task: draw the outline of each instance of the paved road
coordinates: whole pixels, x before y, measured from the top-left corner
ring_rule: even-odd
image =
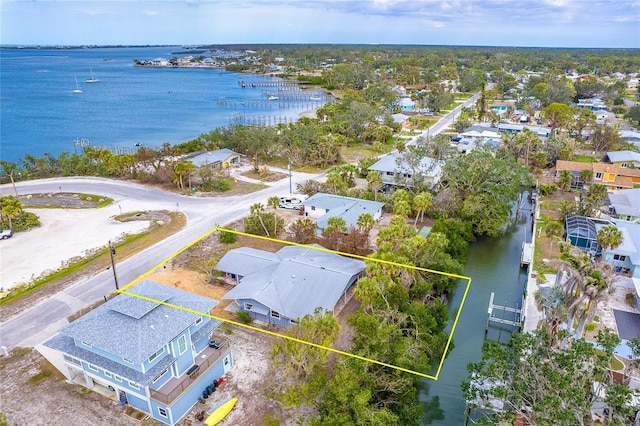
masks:
[[[252,204],[259,202],[266,204],[268,197],[289,193],[289,179],[283,179],[262,190],[252,194],[215,198],[203,198],[183,196],[132,183],[99,178],[73,177],[21,182],[16,184],[20,194],[55,192],[59,191],[98,194],[114,199],[116,204],[122,200],[133,200],[146,210],[179,210],[187,216],[188,222],[185,229],[132,257],[117,264],[118,279],[121,287],[165,261],[169,256],[190,243],[217,225],[223,226],[247,214]],[[94,276],[83,278],[70,287],[15,317],[0,324],[0,346],[11,347],[24,342],[34,343],[32,338],[50,327],[57,328],[66,317],[94,303],[114,291],[113,271],[107,270]],[[434,136],[447,128],[460,113],[462,108],[471,106],[480,95],[476,94],[443,117],[427,131],[412,138],[409,143],[413,143],[421,136]],[[323,180],[322,175],[314,176],[302,173],[293,172],[291,178],[293,189],[297,183],[312,179]],[[13,194],[13,186],[0,184],[0,195]]]
[[[80,177],[82,178],[59,178],[17,183],[19,194],[58,192],[60,187],[66,192],[92,193],[107,196],[117,201],[132,199],[149,210],[167,209],[172,210],[178,209],[188,217],[187,226],[183,230],[136,255],[117,264],[118,281],[122,287],[164,261],[172,254],[184,247],[217,225],[223,226],[247,214],[252,204],[259,202],[266,204],[268,197],[289,193],[289,179],[284,179],[258,192],[244,195],[214,198],[202,198],[182,196],[135,184],[105,179]],[[106,270],[94,276],[83,278],[67,289],[42,302],[20,315],[0,324],[0,346],[15,346],[71,314],[94,303],[115,290],[112,271]],[[305,181],[315,176],[293,172],[292,177],[292,184]],[[0,194],[12,194],[14,189],[9,185],[1,185]],[[28,234],[24,234],[20,238],[28,238]]]

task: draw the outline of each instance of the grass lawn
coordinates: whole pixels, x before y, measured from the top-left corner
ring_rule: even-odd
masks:
[[[593,163],[598,161],[595,157],[588,155],[575,155],[572,161],[584,163]]]

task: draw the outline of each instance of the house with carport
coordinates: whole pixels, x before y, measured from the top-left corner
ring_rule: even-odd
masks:
[[[240,155],[232,150],[225,148],[205,152],[187,159],[197,167],[209,166],[220,169],[222,169],[226,163],[231,167],[239,166],[240,160]]]
[[[299,319],[319,311],[330,311],[335,313],[340,302],[346,304],[349,289],[363,273],[366,266],[364,262],[331,252],[318,245],[304,247],[298,246],[286,246],[274,253],[244,247],[228,251],[220,260],[215,269],[223,272],[237,282],[234,288],[225,294],[222,299],[233,300],[239,310],[247,313],[255,320],[284,327],[288,327],[297,323]]]
[[[305,216],[315,218],[317,227],[320,232],[328,227],[328,222],[331,217],[339,217],[343,219],[347,228],[357,228],[358,218],[364,213],[370,214],[376,222],[382,217],[383,211],[384,203],[380,202],[330,194],[324,193],[317,193],[302,202]]]
[[[228,342],[213,334],[221,322],[208,316],[218,301],[146,280],[135,285],[59,330],[56,335],[44,342],[44,346],[54,351],[47,351],[54,365],[59,365],[63,374],[71,381],[78,382],[88,389],[100,388],[105,392],[109,392],[123,404],[128,405],[167,425],[174,425],[180,422],[198,401],[203,392],[232,368],[233,356]]]

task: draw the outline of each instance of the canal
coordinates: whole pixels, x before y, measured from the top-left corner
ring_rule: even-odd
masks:
[[[523,241],[531,241],[532,222],[531,205],[528,200],[528,193],[524,193],[522,210],[499,238],[491,239],[485,237],[469,245],[465,274],[473,279],[453,337],[455,347],[445,361],[438,381],[424,379],[421,385],[419,399],[426,403],[424,425],[464,425],[465,403],[460,384],[467,379],[467,363],[480,361],[487,319],[487,311],[491,293],[495,293],[494,304],[520,308],[526,279],[526,269],[520,267],[520,259]],[[489,327],[486,338],[507,343],[513,327],[504,326],[500,329],[497,324]],[[465,285],[459,285],[450,302],[450,328],[464,292]],[[436,411],[439,406],[440,416]]]

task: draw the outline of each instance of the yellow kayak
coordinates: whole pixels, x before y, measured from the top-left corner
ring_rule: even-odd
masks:
[[[207,426],[213,426],[217,424],[227,416],[237,402],[238,398],[227,398],[219,404],[211,409],[208,413],[209,415],[203,423]]]

